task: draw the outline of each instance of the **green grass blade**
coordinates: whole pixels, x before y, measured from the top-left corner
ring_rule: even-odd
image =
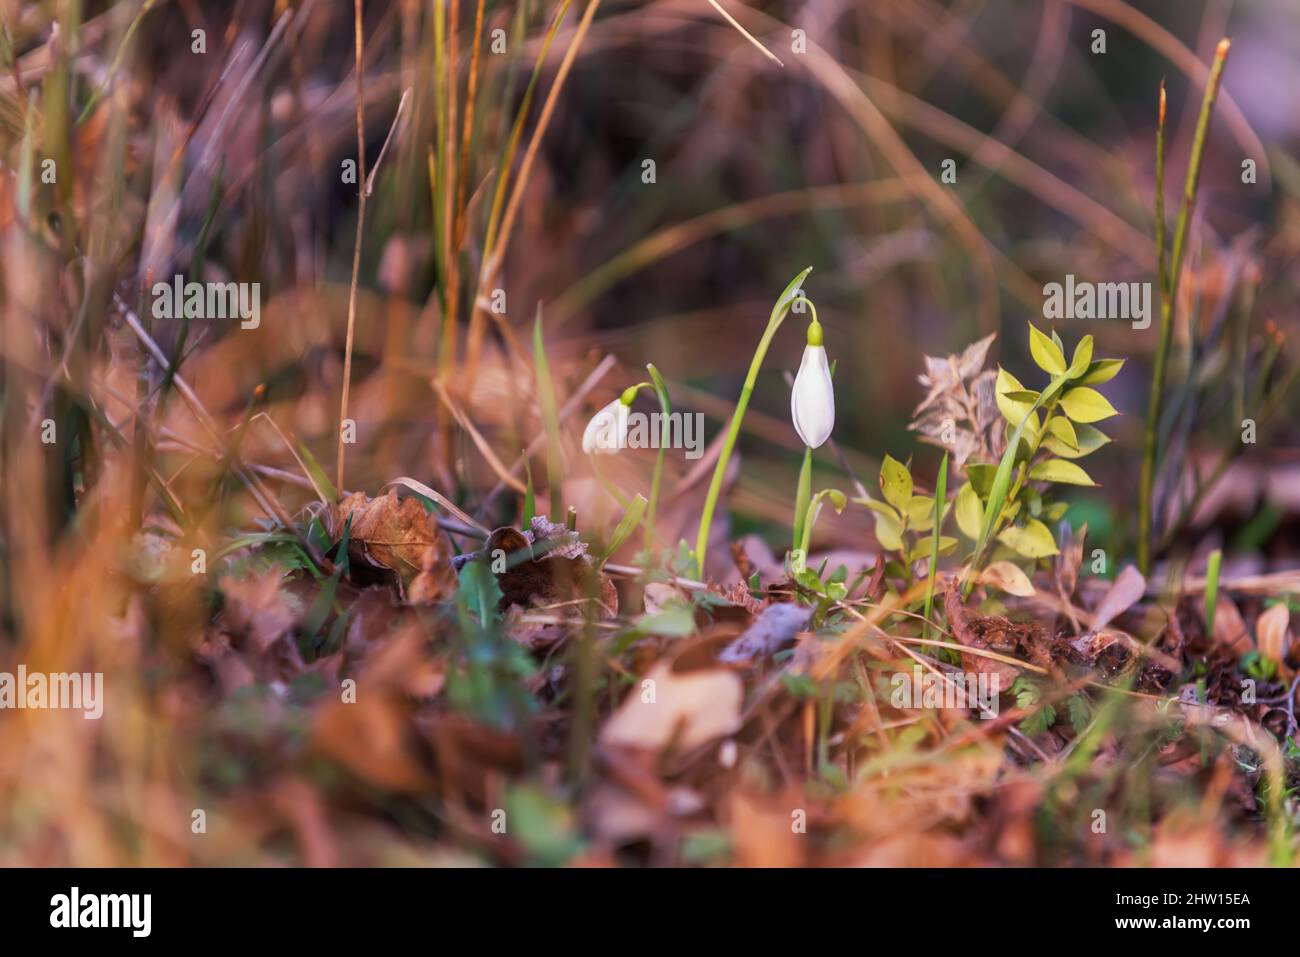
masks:
[[[930,629],[930,620],[937,577],[937,573],[941,527],[944,514],[944,506],[947,492],[948,456],[946,452],[943,457],[937,478],[934,499],[934,513],[930,555],[930,573],[924,609],[927,635]]]
[[[562,468],[561,434],[553,382],[543,342],[542,310],[539,304],[535,320],[533,337],[535,370],[539,405],[547,439],[546,457],[548,490],[550,497],[550,517],[553,522],[560,522],[562,513],[560,504]]]
[[[1204,603],[1205,627],[1208,635],[1213,635],[1217,604],[1222,557],[1222,551],[1216,548],[1208,557],[1205,586]]]

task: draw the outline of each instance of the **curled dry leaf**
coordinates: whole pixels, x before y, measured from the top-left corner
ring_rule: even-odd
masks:
[[[281,568],[273,566],[262,574],[243,579],[223,575],[219,583],[225,602],[221,618],[196,646],[196,656],[212,673],[226,695],[252,682],[288,681],[307,670],[296,640],[298,626],[304,606],[302,599],[288,591]],[[327,667],[323,661],[312,667]]]
[[[245,579],[223,576],[218,584],[224,597],[224,623],[235,637],[237,646],[258,655],[265,653],[279,639],[293,628],[301,611],[295,599],[285,593],[283,586],[283,570],[274,565],[262,574]]]
[[[1291,644],[1290,621],[1290,611],[1286,603],[1278,603],[1269,608],[1259,616],[1256,622],[1256,644],[1261,654],[1286,671],[1290,671],[1285,661]]]
[[[456,579],[451,563],[452,549],[449,539],[437,526],[434,516],[426,511],[417,498],[399,499],[391,489],[386,495],[372,499],[359,491],[340,501],[330,514],[330,532],[335,541],[341,540],[350,516],[351,522],[348,551],[350,563],[391,572],[402,596],[411,603],[424,604],[447,600],[455,593]]]
[[[1008,594],[1020,597],[1032,597],[1036,592],[1026,573],[1010,561],[1003,560],[990,563],[982,572],[979,579],[982,584],[994,587]]]
[[[555,605],[592,599],[597,603],[602,618],[617,615],[619,605],[617,591],[610,579],[587,554],[587,545],[573,533],[538,516],[527,533],[511,527],[501,527],[492,532],[482,552],[476,553],[491,562],[503,595],[498,605],[503,612],[511,606]]]
[[[983,626],[989,619],[969,615],[961,600],[958,582],[955,576],[950,582],[945,595],[945,609],[949,625],[960,644],[981,651],[994,650],[983,632]],[[1019,673],[1019,669],[1006,663],[963,651],[961,655],[963,668],[968,672],[990,674],[1000,683],[996,686],[1002,689],[1010,689]],[[1000,653],[1015,649],[1012,641],[1010,648],[996,649]]]
[[[630,692],[602,729],[600,739],[602,745],[624,747],[658,752],[675,741],[680,750],[686,751],[736,732],[741,725],[742,681],[735,673],[724,669],[709,669],[680,673],[674,671],[668,662],[659,662]]]

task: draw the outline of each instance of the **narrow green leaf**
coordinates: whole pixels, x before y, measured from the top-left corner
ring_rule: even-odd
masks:
[[[536,513],[535,489],[529,459],[525,451],[523,458],[526,477],[526,486],[523,506],[522,527],[529,528]]]
[[[297,444],[300,455],[314,485],[329,503],[337,503],[339,499],[338,491],[310,450],[299,440]]]
[[[1216,549],[1208,556],[1204,601],[1205,626],[1207,634],[1213,636],[1214,631],[1222,556],[1222,550]]]
[[[623,517],[613,533],[607,548],[601,560],[602,564],[630,537],[642,520],[644,516],[649,502],[643,495],[637,494],[630,503]]]
[[[539,405],[547,439],[547,478],[551,521],[558,523],[562,519],[561,488],[563,470],[559,418],[553,383],[544,346],[541,308],[539,304],[535,320],[533,338],[535,367]]]
[[[794,548],[798,548],[803,536],[803,528],[809,503],[811,499],[811,484],[812,448],[805,447],[804,454],[797,483],[792,526],[792,542]]]
[[[977,569],[979,561],[996,525],[1000,521],[1004,504],[1008,495],[1018,447],[1026,426],[1032,417],[1037,424],[1036,406],[1030,408],[1015,430],[1002,457],[989,494],[981,532],[971,559],[971,569]],[[1067,380],[1062,374],[1053,378],[1047,389],[1043,391],[1036,405],[1050,401],[1061,391]],[[963,589],[963,597],[968,596],[973,585],[973,579],[968,574]]]
[[[948,454],[944,453],[936,481],[935,494],[933,500],[932,535],[930,549],[929,579],[924,610],[926,625],[926,633],[930,631],[930,621],[937,578],[938,560],[942,543],[941,531],[943,522],[945,502],[947,493]],[[950,539],[955,547],[957,539]]]

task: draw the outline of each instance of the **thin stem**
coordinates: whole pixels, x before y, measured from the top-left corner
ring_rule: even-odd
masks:
[[[1159,339],[1151,383],[1145,432],[1144,451],[1140,475],[1138,565],[1144,575],[1149,575],[1151,559],[1152,498],[1157,450],[1157,439],[1169,349],[1172,338],[1172,321],[1178,293],[1182,263],[1191,216],[1196,200],[1201,163],[1206,145],[1209,123],[1219,88],[1225,63],[1231,44],[1225,37],[1219,43],[1213,60],[1198,119],[1167,271],[1167,283],[1163,283]],[[1157,223],[1159,238],[1163,240],[1160,216]]]
[[[342,494],[345,487],[345,457],[344,424],[347,419],[358,288],[367,194],[365,185],[367,180],[365,161],[363,59],[364,42],[361,0],[354,0],[355,69],[356,77],[356,105],[358,212],[349,296],[342,390],[338,430],[336,473],[336,489]]]
[[[665,443],[660,441],[652,477],[644,530],[645,547],[649,549],[655,536],[654,525],[666,451]],[[651,362],[646,367],[651,377],[664,419],[663,428],[667,428],[672,412],[670,397],[665,383],[656,366]]]
[[[842,507],[844,499],[841,493],[834,489],[824,489],[815,494],[807,506],[799,540],[797,542],[797,550],[805,563],[811,543],[811,536],[823,499],[832,497],[838,511]]]
[[[1157,284],[1156,291],[1158,308],[1163,318],[1165,302],[1170,297],[1167,289],[1168,269],[1166,242],[1166,224],[1164,196],[1165,170],[1165,140],[1167,99],[1163,79],[1160,90],[1156,144],[1155,197],[1155,239],[1157,250]],[[1149,413],[1149,424],[1144,439],[1144,455],[1140,473],[1138,561],[1139,569],[1144,575],[1149,572],[1152,528],[1151,512],[1152,508],[1150,485],[1153,481],[1155,448],[1157,443],[1157,424]]]
[[[1167,98],[1163,79],[1160,86],[1156,148],[1155,195],[1155,239],[1157,248],[1158,282],[1157,292],[1162,303],[1166,288],[1168,263],[1167,254],[1164,185],[1166,168],[1165,151]]]
[[[812,448],[805,446],[805,451],[799,475],[797,486],[792,529],[792,547],[797,549],[800,545],[807,511],[811,494],[811,482]]]
[[[710,483],[700,520],[694,556],[698,575],[703,575],[708,539],[712,518],[728,463],[738,437],[743,418],[755,385],[758,373],[773,338],[789,311],[800,285],[812,267],[808,267],[792,280],[774,306],[766,328],[753,357]]]
[[[945,515],[944,507],[947,491],[948,463],[948,455],[946,452],[943,457],[936,481],[930,557],[929,580],[924,607],[925,633],[929,638],[931,627],[931,616],[938,571],[938,562],[942,523]]]

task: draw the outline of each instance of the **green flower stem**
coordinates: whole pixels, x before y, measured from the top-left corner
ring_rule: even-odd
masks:
[[[810,548],[812,531],[821,503],[824,498],[830,497],[837,511],[841,511],[846,503],[845,495],[835,489],[825,489],[818,492],[811,499],[806,509],[800,538],[797,544],[797,550],[805,562]]]
[[[966,572],[962,589],[962,600],[968,598],[975,582],[975,573],[979,562],[988,543],[997,533],[1004,504],[1018,494],[1027,474],[1027,460],[1016,477],[1014,490],[1012,490],[1012,473],[1018,444],[1035,412],[1046,405],[1048,416],[1067,381],[1066,373],[1053,377],[1048,387],[1041,392],[1012,434],[998,467],[985,507],[985,513],[980,535]],[[1013,495],[1008,495],[1009,490],[1013,491]]]
[[[798,548],[801,540],[805,517],[811,493],[812,448],[805,446],[805,453],[802,463],[797,486],[792,531],[792,543],[794,548]],[[798,295],[792,301],[792,305],[797,302],[806,304],[812,315],[807,334],[808,345],[823,345],[823,333],[814,304],[804,296]]]
[[[792,280],[773,307],[768,324],[756,350],[734,411],[705,500],[698,530],[694,556],[697,573],[703,575],[708,539],[714,512],[728,463],[738,437],[743,418],[755,385],[758,373],[773,338],[786,316],[802,282],[813,267],[808,267]]]
[[[1138,563],[1139,569],[1145,576],[1150,572],[1153,516],[1153,488],[1157,450],[1157,441],[1169,350],[1172,338],[1172,324],[1191,213],[1196,201],[1201,163],[1205,149],[1209,124],[1231,43],[1225,38],[1219,42],[1211,67],[1196,127],[1182,201],[1175,227],[1166,285],[1160,297],[1160,326],[1148,404],[1143,457],[1140,473]],[[1158,173],[1163,181],[1163,155],[1158,157]],[[1163,243],[1163,229],[1159,219],[1157,225],[1159,241]],[[1164,146],[1162,134],[1157,145]],[[1162,203],[1158,189],[1157,201]]]
[[[660,442],[652,477],[644,530],[645,536],[645,547],[649,549],[655,536],[654,525],[666,451],[664,443]],[[670,397],[665,383],[655,364],[647,364],[646,368],[650,376],[666,423],[672,411]]]
[[[797,485],[792,528],[792,548],[798,548],[801,540],[811,493],[811,481],[812,449],[806,445]]]
[[[948,455],[946,452],[943,457],[936,481],[930,555],[929,582],[927,589],[924,610],[926,636],[931,632],[931,616],[936,583],[942,522],[945,515],[944,506],[947,493]]]

